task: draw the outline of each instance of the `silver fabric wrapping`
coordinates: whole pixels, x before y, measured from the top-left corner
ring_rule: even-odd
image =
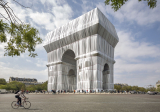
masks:
[[[97,90],[95,91],[102,90],[114,90],[114,81],[113,66],[115,62],[114,59],[114,49],[119,40],[116,31],[114,27],[111,23],[97,7],[89,12],[71,21],[62,27],[58,28],[53,31],[48,33],[45,40],[44,47],[47,53],[48,59],[48,65],[47,63],[48,71],[48,91],[55,90],[66,90],[70,91],[77,90]]]

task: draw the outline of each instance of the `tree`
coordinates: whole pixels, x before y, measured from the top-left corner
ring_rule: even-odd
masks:
[[[124,90],[128,92],[132,90],[132,87],[130,86],[123,86],[122,90]]]
[[[146,89],[144,87],[140,87],[139,86],[138,91],[145,92],[146,92]]]
[[[21,89],[25,90],[25,84],[20,82],[14,81],[9,83],[8,83],[5,85],[0,85],[0,89],[13,90],[21,90]]]
[[[48,81],[47,81],[42,84],[42,88],[43,90],[47,90]]]
[[[122,6],[129,0],[105,0],[105,5],[110,5],[111,4],[113,10],[114,8],[114,11],[118,11],[121,7]],[[152,9],[156,7],[157,0],[138,0],[139,2],[142,1],[147,1],[149,7]]]
[[[1,78],[0,79],[0,85],[3,84],[1,85],[6,85],[7,83],[5,79]]]
[[[36,89],[35,85],[31,85],[27,87],[26,86],[26,90],[31,91],[35,91]]]
[[[20,56],[20,54],[25,53],[26,50],[28,50],[29,54],[29,56],[33,57],[37,56],[37,53],[33,53],[35,52],[35,48],[37,44],[41,44],[42,43],[42,39],[39,36],[39,31],[35,28],[30,25],[31,24],[26,24],[21,21],[14,13],[13,11],[9,6],[4,0],[0,0],[0,6],[5,10],[8,17],[6,17],[2,14],[0,13],[2,19],[0,21],[0,42],[3,43],[7,43],[7,46],[5,46],[5,52],[4,56]],[[27,8],[29,8],[22,5],[18,2],[14,0],[12,1],[14,1],[23,7]],[[9,40],[7,40],[7,34],[10,34],[10,36]],[[7,20],[7,22],[2,21],[4,20]]]
[[[160,92],[160,85],[157,86],[157,91]]]
[[[14,81],[7,84],[7,85],[10,91],[11,90],[21,90],[21,89],[25,90],[25,84],[20,82]]]
[[[120,85],[114,85],[114,88],[119,92],[122,88]]]
[[[47,90],[47,87],[48,81],[47,81],[42,84],[35,85],[31,85],[27,87],[26,86],[26,90],[31,91],[35,91],[36,90],[40,91],[43,90]]]
[[[149,87],[145,90],[150,91],[156,91],[156,88],[153,86]]]
[[[139,87],[137,86],[132,86],[132,90],[138,91],[139,89]]]

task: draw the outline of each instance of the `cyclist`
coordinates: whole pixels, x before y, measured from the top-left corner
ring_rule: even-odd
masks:
[[[26,98],[24,94],[24,90],[22,90],[18,92],[17,93],[15,96],[16,99],[17,97],[17,105],[19,105],[19,103],[22,108],[23,106],[21,104],[21,96],[22,98]]]

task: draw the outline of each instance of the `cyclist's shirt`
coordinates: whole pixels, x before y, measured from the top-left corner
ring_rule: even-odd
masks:
[[[25,97],[22,91],[20,91],[15,95],[21,97],[19,96],[24,97]]]

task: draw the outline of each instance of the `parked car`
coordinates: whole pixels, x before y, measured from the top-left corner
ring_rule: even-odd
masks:
[[[149,92],[149,95],[155,95],[157,93],[155,92]]]
[[[0,89],[0,94],[7,94],[9,92],[5,90],[7,89]]]
[[[147,94],[148,94],[152,91],[148,91]]]
[[[156,96],[158,93],[159,92],[155,92]]]
[[[131,94],[137,94],[137,92],[135,91],[130,91]]]
[[[160,92],[158,92],[157,95],[160,95]]]
[[[136,93],[141,94],[145,94],[145,92],[139,91]]]

